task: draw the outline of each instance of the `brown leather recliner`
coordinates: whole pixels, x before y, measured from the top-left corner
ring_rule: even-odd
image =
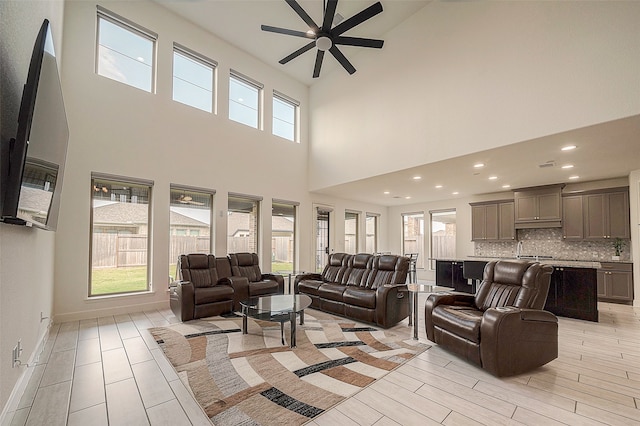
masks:
[[[247,282],[243,284],[240,280],[234,279],[232,283],[235,292],[234,303],[234,310],[241,310],[240,302],[253,297],[271,294],[284,294],[284,280],[283,276],[274,274],[263,274],[260,269],[259,264],[259,259],[257,253],[237,253],[228,255],[233,278],[241,277],[245,277]]]
[[[534,262],[522,261],[492,261],[486,265],[482,281],[475,296],[461,293],[436,293],[429,296],[425,305],[425,326],[428,339],[485,369],[496,376],[508,376],[523,373],[547,363],[558,357],[558,324],[556,315],[543,310],[549,289],[553,267]]]

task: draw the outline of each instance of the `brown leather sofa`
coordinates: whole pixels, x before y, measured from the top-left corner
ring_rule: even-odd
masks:
[[[240,309],[240,302],[254,296],[273,294],[282,294],[284,290],[284,278],[278,275],[268,274],[261,274],[256,253],[238,253],[223,257],[218,257],[208,254],[195,254],[181,255],[178,260],[178,280],[170,295],[170,306],[176,317],[183,321],[228,313]]]
[[[456,293],[437,293],[429,295],[425,305],[425,323],[427,338],[497,376],[509,376],[522,373],[546,364],[558,357],[558,324],[556,315],[543,310],[549,289],[552,267],[529,261],[492,261],[486,265],[482,281],[475,295]]]
[[[375,324],[384,328],[391,327],[409,315],[409,307],[406,283],[409,261],[407,257],[391,255],[376,256],[369,254],[356,254],[334,253],[329,256],[328,262],[321,274],[306,274],[297,276],[294,285],[295,293],[305,294],[311,297],[312,301],[311,307],[357,320]]]

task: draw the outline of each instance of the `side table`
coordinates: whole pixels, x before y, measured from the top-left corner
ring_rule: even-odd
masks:
[[[413,325],[413,336],[414,340],[418,340],[418,299],[419,293],[431,293],[434,291],[435,283],[408,283],[407,286],[410,296],[410,305],[409,326]]]

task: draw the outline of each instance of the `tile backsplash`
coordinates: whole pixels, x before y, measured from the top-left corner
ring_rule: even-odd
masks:
[[[515,256],[518,241],[522,241],[522,255],[528,255],[551,256],[556,259],[572,260],[603,261],[609,261],[615,253],[613,246],[613,240],[607,241],[567,241],[562,238],[562,228],[551,228],[547,229],[517,229],[517,240],[504,242],[475,242],[474,255],[488,257],[510,257]],[[630,240],[624,240],[626,244],[621,253],[621,260],[629,262],[631,258],[630,247]]]

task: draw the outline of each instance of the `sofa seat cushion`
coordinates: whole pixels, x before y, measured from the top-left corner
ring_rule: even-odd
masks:
[[[233,299],[234,292],[232,287],[227,285],[217,285],[210,287],[194,288],[194,299],[196,305],[219,302]]]
[[[261,280],[263,281],[251,282],[249,285],[249,293],[251,297],[259,296],[264,295],[278,293],[278,282],[273,280]]]
[[[339,302],[343,302],[343,293],[348,286],[331,283],[324,283],[319,287],[318,292],[319,296],[325,299]]]
[[[376,291],[374,290],[364,288],[355,286],[348,286],[343,294],[343,302],[349,305],[367,308],[371,309],[375,309],[376,305]]]
[[[303,294],[308,294],[318,296],[318,289],[324,282],[320,280],[305,280],[299,282],[298,285],[299,292]]]
[[[442,305],[435,307],[432,312],[432,317],[433,325],[446,330],[451,333],[475,343],[480,343],[480,328],[483,312],[472,307],[466,306]]]

